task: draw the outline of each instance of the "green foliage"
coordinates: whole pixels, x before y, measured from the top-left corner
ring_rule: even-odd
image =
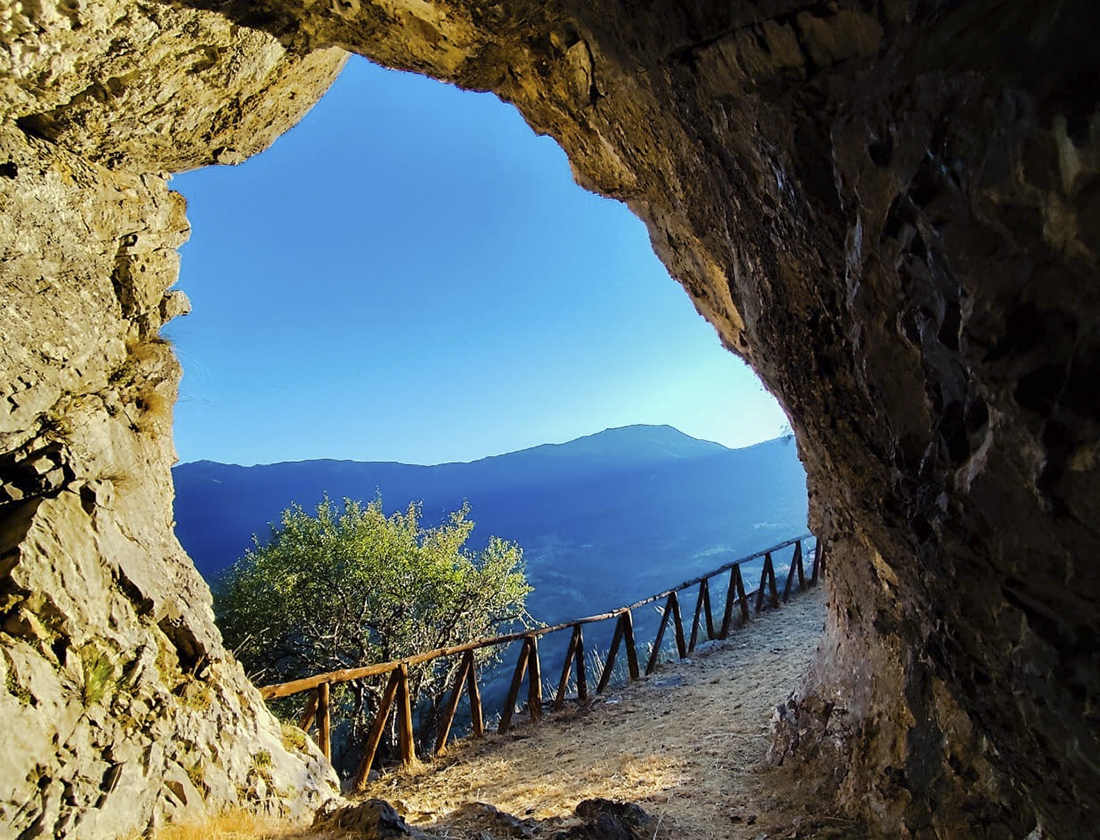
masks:
[[[115,682],[115,665],[109,656],[105,653],[92,651],[81,653],[81,660],[83,675],[82,695],[85,706],[89,707],[103,700]]]
[[[284,722],[281,724],[282,740],[283,746],[289,751],[294,751],[305,752],[307,747],[307,734],[293,723]]]
[[[205,781],[205,771],[200,760],[196,759],[191,759],[183,766],[186,774],[189,780],[196,789],[202,793],[208,792],[209,788]]]
[[[524,602],[529,591],[519,546],[493,536],[479,553],[464,548],[474,527],[466,504],[437,528],[422,528],[420,507],[413,503],[404,511],[386,517],[380,497],[366,504],[347,499],[339,506],[326,498],[311,516],[298,505],[287,509],[266,546],[257,542],[220,580],[214,605],[227,642],[259,683],[279,683],[321,672],[386,661],[496,633],[526,617]],[[424,736],[445,688],[445,681],[456,664],[448,660],[412,669],[409,687],[420,710],[418,731]],[[335,693],[342,712],[354,720],[354,735],[362,738],[378,700],[379,685],[355,685]]]
[[[19,701],[20,705],[27,706],[31,706],[33,702],[33,698],[30,692],[26,688],[19,684],[10,668],[7,673],[5,682],[7,691]]]

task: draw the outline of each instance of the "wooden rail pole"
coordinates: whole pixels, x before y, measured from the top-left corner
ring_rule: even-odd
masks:
[[[647,676],[653,673],[658,663],[661,647],[666,629],[672,614],[673,593],[669,597],[662,611],[662,617],[659,627],[646,668],[645,672]]]
[[[384,734],[389,715],[398,687],[400,678],[398,669],[395,668],[391,673],[366,739],[364,744],[364,748],[353,786],[356,791],[363,791],[367,784],[370,770]]]
[[[318,704],[318,690],[310,692],[309,697],[302,715],[299,720],[298,727],[307,733],[315,720]]]
[[[618,649],[622,641],[624,633],[624,628],[621,616],[617,622],[610,648],[608,654],[597,688],[597,694],[602,694],[606,689],[610,681],[617,656]]]
[[[699,583],[699,590],[696,602],[688,646],[688,653],[694,652],[697,644],[701,613],[703,602],[703,596],[705,589],[705,582]]]
[[[726,600],[720,632],[720,638],[727,639],[732,626],[733,610],[735,605],[739,606],[742,627],[749,619],[749,613],[742,579],[739,567],[735,566],[731,571],[727,591]]]
[[[576,629],[577,637],[577,655],[576,668],[577,690],[578,700],[583,702],[588,699],[587,681],[586,672],[586,657],[582,627],[579,624]]]
[[[564,661],[560,680],[553,706],[554,710],[560,710],[563,706],[573,663],[576,657],[579,646],[583,644],[580,625],[574,625],[571,637]],[[579,696],[579,680],[578,682],[578,700]]]
[[[756,611],[759,615],[763,608],[766,590],[770,608],[775,608],[779,607],[779,600],[773,562],[770,552],[766,553],[759,586],[757,593]]]
[[[805,578],[802,560],[801,542],[797,542],[795,547],[783,591],[782,599],[784,603],[788,603],[790,599],[794,579],[797,573],[799,584],[799,592],[805,588]]]
[[[705,623],[708,640],[713,640],[715,636],[708,580],[704,579],[699,585],[699,591],[693,619],[690,641],[688,647],[689,652],[694,651],[696,647],[702,617],[705,613]]]
[[[438,727],[435,749],[438,754],[444,747],[455,717],[463,688],[467,681],[467,672],[470,665],[469,655],[463,657],[461,664],[454,680],[452,690]]]
[[[511,720],[518,697],[521,684],[527,669],[530,639],[525,637],[521,649],[507,698],[501,713],[500,721],[498,727],[498,733],[502,734],[506,732],[510,726]]]
[[[676,647],[679,659],[683,659],[687,657],[687,652],[678,597],[674,591],[670,596]]]
[[[481,698],[477,681],[475,652],[469,649],[465,655],[468,659],[469,665],[467,671],[467,688],[470,704],[473,734],[477,737],[482,737],[485,731]]]
[[[718,637],[714,625],[712,605],[709,588],[709,579],[703,582],[706,586],[706,596],[704,600],[705,617],[705,621],[708,640],[714,640]]]
[[[635,681],[640,679],[639,667],[636,648],[631,611],[627,610],[620,618],[623,628],[623,635],[626,648],[628,667],[628,672],[631,680]]]
[[[397,701],[398,705],[398,723],[399,747],[402,764],[412,763],[415,759],[415,749],[411,703],[411,699],[408,680],[408,667],[407,663],[401,663],[398,668],[399,680]]]
[[[528,666],[529,677],[528,690],[528,713],[531,721],[536,722],[540,720],[542,715],[542,693],[541,672],[537,636],[529,637],[530,648]]]
[[[739,598],[740,610],[743,622],[746,623],[750,621],[750,613],[748,597],[745,591],[743,577],[739,567],[735,567],[737,590],[739,594]]]
[[[331,723],[330,684],[326,682],[318,686],[317,694],[318,742],[321,751],[326,760],[331,761]]]
[[[814,553],[814,560],[811,572],[811,585],[815,585],[824,574],[826,559],[825,555],[826,551],[826,544],[824,540],[819,538]]]

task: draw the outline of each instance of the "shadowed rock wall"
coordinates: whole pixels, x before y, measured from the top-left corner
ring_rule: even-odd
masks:
[[[342,60],[338,50],[294,60],[271,36],[243,29],[215,15],[123,3],[22,4],[0,12],[0,511],[0,838],[127,836],[161,820],[237,802],[278,811],[301,812],[335,794],[335,776],[317,751],[273,720],[241,669],[224,651],[212,617],[209,591],[172,534],[171,415],[181,371],[169,345],[157,335],[164,322],[189,310],[185,296],[168,288],[177,280],[178,248],[189,232],[182,199],[168,189],[164,172],[258,151],[292,123],[330,82]],[[309,92],[300,103],[287,100],[301,88]]]
[[[104,78],[118,48],[111,39],[55,40],[82,80],[57,96],[42,76],[22,73],[7,135],[32,160],[79,161],[85,180],[40,200],[105,207],[117,178],[141,183],[139,217],[168,198],[159,179],[137,174],[245,155],[290,122],[328,77],[333,64],[311,51],[336,45],[400,67],[499,93],[566,148],[580,183],[625,201],[648,223],[655,248],[730,349],[748,358],[791,415],[809,476],[815,524],[832,542],[832,605],[826,643],[801,699],[787,707],[778,751],[891,835],[910,837],[1021,837],[1039,822],[1055,837],[1084,837],[1100,819],[1097,521],[1098,508],[1100,156],[1098,17],[1086,1],[930,0],[559,2],[193,2],[200,11],[142,6],[178,37],[172,49],[129,60],[127,75]],[[5,343],[6,376],[32,405],[2,447],[24,469],[62,392],[85,397],[110,369],[100,334],[122,336],[141,318],[122,308],[113,327],[77,324],[70,353],[48,349],[50,313],[27,316],[25,358]],[[190,26],[224,26],[278,54],[269,71],[210,77],[185,113],[178,139],[166,142],[142,107],[171,114],[182,59],[202,53]],[[68,312],[114,269],[73,270],[59,280],[56,312]],[[166,439],[152,470],[158,515],[140,525],[174,546],[167,532]],[[45,248],[13,275],[32,301]],[[95,247],[116,256],[125,232],[117,224]],[[61,385],[62,360],[80,352],[88,359]],[[33,186],[7,183],[15,204],[28,202]],[[216,50],[219,59],[196,76],[240,65]],[[78,254],[89,246],[81,228],[67,229]],[[0,513],[11,524],[33,503],[25,501]],[[89,548],[88,563],[109,568],[109,554]],[[171,581],[156,579],[145,598],[171,591]],[[129,529],[149,510],[117,514]],[[74,414],[66,402],[53,413],[59,421]]]

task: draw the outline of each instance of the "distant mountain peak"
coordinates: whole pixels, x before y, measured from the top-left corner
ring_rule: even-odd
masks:
[[[645,425],[639,424],[608,429],[561,443],[547,443],[514,452],[488,457],[471,463],[499,462],[503,460],[519,460],[544,459],[552,461],[627,462],[634,464],[713,456],[731,450],[717,443],[694,438],[669,425]]]

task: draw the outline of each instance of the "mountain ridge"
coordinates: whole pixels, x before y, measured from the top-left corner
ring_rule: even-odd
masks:
[[[318,458],[268,462],[245,465],[208,459],[181,462],[175,466],[182,467],[208,464],[245,469],[307,463],[334,463],[379,464],[426,468],[465,465],[532,452],[546,452],[560,449],[596,439],[604,439],[635,430],[670,431],[680,439],[700,444],[715,451],[737,451],[768,443],[772,440],[783,440],[784,436],[739,447],[728,447],[722,444],[689,435],[668,424],[633,424],[628,426],[613,427],[558,443],[544,443],[506,452],[487,455],[466,461],[444,461],[434,464],[420,464],[394,460],[365,460],[340,458]]]
[[[547,444],[472,461],[425,465],[328,459],[245,466],[203,461],[175,467],[177,535],[203,575],[212,581],[252,544],[253,535],[263,541],[283,510],[294,502],[311,511],[322,497],[368,499],[380,492],[387,513],[420,500],[425,524],[433,525],[468,500],[476,526],[470,545],[478,549],[491,534],[516,541],[524,548],[529,577],[536,588],[530,602],[537,619],[551,621],[613,607],[806,530],[805,477],[792,439],[781,438],[736,449],[693,438],[671,427],[637,426],[606,430],[561,444]]]

